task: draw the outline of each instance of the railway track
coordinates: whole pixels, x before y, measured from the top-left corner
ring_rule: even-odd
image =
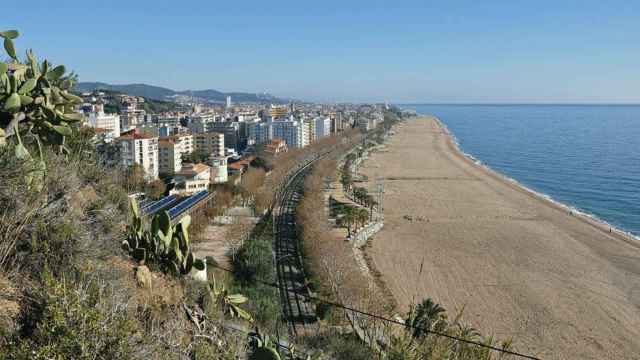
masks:
[[[289,324],[291,335],[296,336],[314,331],[318,327],[314,304],[310,302],[308,298],[300,294],[309,294],[300,248],[299,236],[296,226],[296,208],[302,196],[305,178],[311,171],[314,160],[294,174],[280,193],[273,212],[275,258],[281,301],[285,318]]]

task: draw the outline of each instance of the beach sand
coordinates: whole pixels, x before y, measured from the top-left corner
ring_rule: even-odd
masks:
[[[408,121],[396,127],[386,151],[374,153],[361,169],[371,180],[368,186],[374,190],[374,178],[383,176],[385,189],[384,203],[385,227],[373,240],[367,252],[389,290],[394,294],[401,311],[406,311],[410,303],[430,297],[445,307],[451,316],[464,307],[464,319],[483,334],[492,334],[500,339],[513,338],[515,350],[547,359],[640,359],[640,242],[615,233],[609,233],[609,228],[531,193],[514,183],[463,156],[437,119],[423,118]]]

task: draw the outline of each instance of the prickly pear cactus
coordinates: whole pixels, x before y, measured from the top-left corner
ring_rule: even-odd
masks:
[[[122,243],[122,248],[132,257],[140,263],[149,264],[156,264],[162,271],[171,273],[177,276],[189,274],[194,268],[200,272],[206,268],[204,261],[195,257],[190,248],[188,229],[191,220],[189,216],[183,217],[179,223],[171,226],[171,220],[167,211],[157,212],[152,219],[150,227],[145,229],[136,201],[131,199],[132,220],[127,229],[127,237]]]
[[[82,103],[82,99],[70,92],[76,81],[76,76],[72,74],[65,75],[66,70],[63,64],[53,67],[46,59],[40,64],[31,50],[26,52],[26,63],[19,62],[13,40],[19,36],[18,32],[14,30],[0,32],[0,36],[3,40],[5,50],[10,59],[8,63],[0,62],[0,146],[6,145],[8,141],[13,138],[15,143],[22,145],[22,141],[18,138],[18,133],[23,136],[35,137],[38,144],[53,145],[63,152],[69,152],[64,146],[66,136],[70,136],[73,132],[73,128],[84,119],[83,115],[75,111],[76,106]],[[19,151],[24,157],[28,152],[25,147],[15,151],[17,156]]]

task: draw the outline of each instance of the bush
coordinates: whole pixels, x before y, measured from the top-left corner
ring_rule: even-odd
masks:
[[[269,275],[273,274],[274,265],[272,257],[272,246],[270,242],[258,239],[246,241],[244,246],[241,247],[236,256],[234,263],[234,273],[241,283],[254,285],[257,281],[271,281],[274,277]]]
[[[306,345],[313,348],[323,349],[325,354],[329,355],[331,359],[342,360],[369,360],[377,358],[376,354],[365,345],[354,335],[344,335],[333,332],[329,332],[305,338]]]
[[[10,342],[6,354],[6,359],[119,359],[130,358],[135,344],[138,340],[136,322],[129,317],[124,307],[114,307],[107,302],[112,296],[107,287],[94,280],[80,278],[76,281],[56,280],[50,274],[44,273],[42,287],[33,294],[31,318],[22,323],[26,325],[22,330],[23,335],[29,334],[30,336],[15,339]]]

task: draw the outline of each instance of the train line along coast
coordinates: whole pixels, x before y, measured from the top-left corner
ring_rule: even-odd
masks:
[[[512,338],[516,349],[550,359],[637,359],[640,354],[640,243],[591,220],[531,192],[463,155],[444,126],[434,117],[420,117],[399,124],[385,151],[376,152],[364,163],[360,171],[368,177],[385,183],[384,228],[376,235],[367,251],[373,264],[403,311],[413,302],[429,296],[453,313],[463,310],[465,319],[481,332],[501,338]]]

